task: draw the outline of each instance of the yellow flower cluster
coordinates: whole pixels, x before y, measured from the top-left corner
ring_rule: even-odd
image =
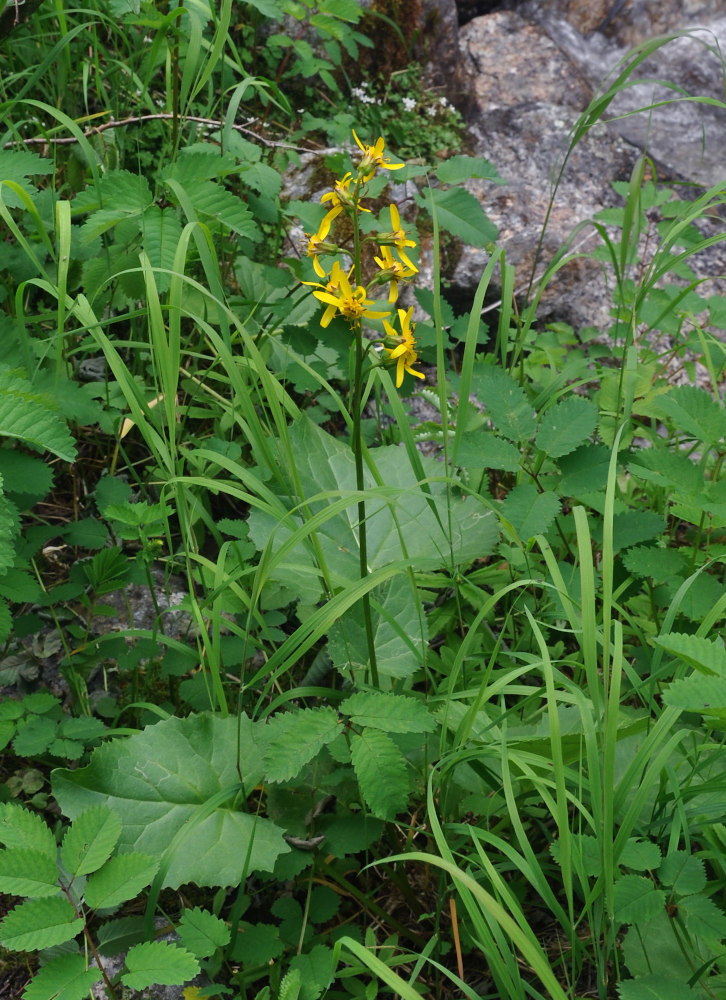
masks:
[[[313,295],[326,307],[319,324],[325,329],[335,316],[341,316],[354,324],[359,324],[363,318],[383,319],[386,336],[382,343],[388,362],[396,364],[396,386],[400,388],[405,371],[423,380],[424,375],[413,367],[418,360],[412,318],[413,308],[396,310],[400,327],[399,334],[388,320],[391,310],[379,311],[369,296],[370,288],[389,283],[388,303],[392,306],[397,300],[399,284],[419,273],[417,268],[406,252],[417,244],[406,236],[396,204],[390,204],[391,231],[364,238],[363,243],[372,241],[378,244],[378,255],[372,256],[379,270],[367,285],[360,284],[360,242],[358,224],[359,213],[371,211],[361,204],[364,186],[379,169],[395,170],[404,167],[403,163],[392,163],[384,156],[384,140],[381,136],[373,146],[363,144],[354,131],[354,138],[362,154],[355,172],[347,172],[321,200],[328,209],[316,233],[307,235],[306,251],[321,282],[304,282],[314,287]],[[339,245],[330,234],[334,224],[340,215],[346,215],[353,222],[354,246]],[[350,255],[354,263],[347,272],[336,259],[328,271],[320,260],[323,256]]]

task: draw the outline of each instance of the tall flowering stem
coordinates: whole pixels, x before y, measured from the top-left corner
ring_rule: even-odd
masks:
[[[360,213],[371,211],[361,204],[366,185],[379,169],[396,170],[405,165],[390,162],[384,154],[384,140],[381,136],[373,146],[366,145],[352,132],[361,154],[355,172],[346,173],[322,199],[328,210],[317,232],[307,236],[306,254],[312,258],[314,272],[322,281],[305,282],[314,287],[314,296],[326,307],[319,323],[324,330],[335,316],[341,316],[349,322],[353,339],[354,369],[351,397],[352,423],[352,449],[354,454],[357,490],[361,498],[358,502],[359,554],[360,575],[363,580],[369,573],[368,563],[362,429],[363,389],[364,367],[370,344],[363,334],[363,322],[365,318],[383,320],[385,336],[379,338],[384,356],[383,363],[396,365],[396,386],[400,388],[406,371],[418,378],[425,377],[414,368],[417,358],[412,311],[397,310],[400,335],[389,321],[392,306],[397,300],[399,284],[417,273],[417,268],[407,255],[407,249],[415,247],[415,241],[406,238],[397,207],[390,204],[391,231],[362,239],[359,221]],[[368,649],[371,681],[375,687],[380,686],[369,592],[361,598]],[[377,242],[379,256],[373,258],[380,269],[364,284],[362,243],[369,240]],[[388,309],[377,310],[369,295],[371,288],[389,284]],[[335,238],[335,222],[344,216],[351,221],[352,235],[345,244],[339,245]],[[320,259],[346,255],[353,261],[347,272],[337,258],[327,271]]]

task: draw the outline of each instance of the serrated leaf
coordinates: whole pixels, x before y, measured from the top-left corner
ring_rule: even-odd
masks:
[[[87,905],[94,909],[109,908],[132,899],[151,883],[159,867],[160,859],[147,855],[134,852],[120,855],[111,858],[87,880],[85,896]]]
[[[52,774],[52,789],[65,815],[73,818],[93,804],[106,804],[121,816],[123,827],[118,848],[163,857],[169,849],[170,864],[163,885],[174,887],[191,880],[200,885],[237,885],[249,853],[249,870],[271,871],[278,856],[289,851],[280,829],[268,820],[242,812],[234,800],[240,789],[240,777],[237,771],[238,749],[243,787],[250,790],[263,778],[264,770],[257,729],[246,716],[222,718],[207,712],[180,719],[174,717],[152,725],[127,739],[119,739],[94,749],[89,766],[75,770],[57,769]],[[220,805],[206,814],[208,800],[222,797]]]
[[[96,968],[87,969],[84,956],[79,954],[65,954],[54,957],[40,968],[24,991],[22,1000],[81,1000],[88,997],[92,986],[101,980],[102,976],[100,970]]]
[[[431,214],[436,214],[440,226],[470,246],[483,247],[497,239],[498,231],[496,227],[485,213],[480,203],[471,193],[460,187],[446,188],[429,188],[416,198],[417,203]]]
[[[499,433],[515,443],[529,441],[535,433],[536,419],[533,408],[521,386],[506,372],[499,368],[486,366],[475,369],[472,391],[484,405],[492,422]]]
[[[650,577],[657,583],[663,582],[684,570],[686,562],[683,556],[678,550],[657,548],[649,546],[637,546],[628,549],[622,556],[623,562],[628,572],[637,577]]]
[[[1,371],[0,376],[0,436],[11,437],[51,452],[65,461],[71,462],[75,459],[76,451],[73,439],[64,421],[47,407],[45,400],[34,391],[30,383],[8,371]]]
[[[598,416],[597,408],[590,400],[577,396],[570,396],[547,410],[541,418],[535,441],[536,446],[551,457],[558,458],[572,453],[591,436],[596,427]]]
[[[27,193],[33,195],[38,189],[26,179],[31,176],[51,174],[53,168],[52,161],[42,158],[36,154],[25,150],[16,150],[0,149],[0,183],[7,181],[12,181],[17,184]],[[18,194],[3,184],[2,191],[2,202],[10,208],[24,208],[24,203]]]
[[[57,845],[53,834],[45,822],[39,815],[13,803],[0,803],[0,843],[4,844],[9,848],[27,848],[38,852],[55,862],[57,855]]]
[[[560,511],[560,501],[553,492],[540,493],[532,483],[522,483],[510,491],[502,506],[502,515],[513,527],[521,541],[525,543],[534,536],[546,532]]]
[[[630,980],[621,980],[617,985],[620,1000],[697,1000],[703,995],[689,986],[685,979],[681,980],[676,979],[671,976],[653,974]]]
[[[267,780],[273,782],[290,780],[300,774],[301,768],[314,758],[324,746],[334,740],[340,731],[337,712],[329,706],[278,713],[269,720],[263,732],[265,747],[264,755]]]
[[[693,675],[689,677],[674,681],[664,693],[663,700],[665,704],[687,711],[691,711],[709,715],[718,715],[726,711],[726,677]]]
[[[182,231],[176,210],[169,207],[163,209],[157,205],[151,205],[144,211],[140,221],[142,235],[143,247],[154,270],[154,280],[159,291],[167,291],[171,282],[171,275],[164,272],[173,271],[174,262]]]
[[[13,494],[20,494],[25,497],[34,496],[39,500],[46,496],[51,487],[53,479],[53,471],[50,465],[37,456],[28,454],[11,447],[0,447],[0,473],[6,485],[6,489]]]
[[[171,166],[162,171],[161,175],[163,179],[171,178],[177,181],[185,188],[196,182],[225,176],[239,171],[239,166],[236,157],[221,152],[219,148],[211,145],[197,145],[184,149]]]
[[[404,809],[408,799],[409,789],[406,762],[401,753],[387,734],[374,729],[366,729],[360,734],[354,734],[351,738],[351,756],[355,772],[363,798],[374,815],[382,819],[393,819],[397,813]]]
[[[685,919],[687,929],[693,935],[706,940],[721,943],[726,936],[726,916],[711,898],[700,893],[696,893],[685,896],[678,901],[678,914]]]
[[[582,870],[586,876],[598,876],[602,870],[602,857],[599,843],[594,836],[583,834],[572,834],[571,839],[571,849],[573,857],[573,865],[576,871]],[[559,839],[552,841],[549,847],[551,855],[557,863],[561,865],[561,843]]]
[[[129,950],[126,957],[126,972],[121,976],[121,980],[129,989],[142,990],[155,985],[182,985],[195,977],[199,972],[199,965],[196,959],[185,949],[169,943],[156,941],[136,945]]]
[[[665,905],[665,893],[661,890],[657,890],[649,879],[636,875],[624,875],[614,883],[614,918],[617,923],[645,923],[662,911]]]
[[[58,723],[50,718],[37,716],[18,724],[17,732],[13,740],[13,748],[18,756],[29,757],[39,756],[47,750],[50,744],[56,737]]]
[[[97,805],[83,812],[72,824],[66,832],[61,849],[61,859],[66,869],[74,878],[94,872],[104,864],[112,854],[121,834],[122,825],[120,817],[105,805]]]
[[[98,941],[100,953],[105,956],[113,956],[127,951],[132,945],[140,943],[145,939],[144,917],[122,917],[105,921],[98,927]]]
[[[229,191],[220,184],[210,180],[211,181],[194,182],[186,191],[191,203],[200,216],[214,219],[229,229],[256,242],[261,238],[258,227],[251,212],[243,200]]]
[[[5,599],[0,596],[0,642],[6,642],[12,631],[12,616],[8,605]],[[2,563],[2,557],[0,554],[0,566]],[[0,550],[3,548],[0,543]]]
[[[671,420],[677,430],[684,431],[687,435],[707,444],[714,445],[720,441],[726,432],[726,413],[721,405],[705,390],[692,386],[679,386],[670,390],[667,395],[660,396],[655,407],[656,411]]]
[[[662,447],[658,447],[639,451],[627,467],[632,475],[661,487],[689,496],[697,494],[704,488],[704,472],[687,456],[677,452],[673,452]]]
[[[659,877],[662,884],[669,887],[675,892],[681,895],[685,895],[702,892],[706,885],[706,875],[704,863],[700,858],[694,857],[688,852],[678,850],[669,853],[664,859],[659,872]]]
[[[455,155],[440,163],[435,171],[436,177],[444,183],[459,184],[468,179],[484,179],[489,180],[496,184],[505,184],[506,182],[498,173],[493,164],[485,158],[465,155]]]
[[[613,522],[614,546],[616,550],[624,549],[636,544],[656,538],[664,532],[666,528],[665,520],[659,515],[653,512],[645,511],[625,511],[614,516]],[[592,533],[599,539],[602,531]]]
[[[230,929],[226,923],[208,911],[196,907],[184,911],[177,929],[182,945],[189,951],[198,958],[205,958],[213,955],[218,948],[224,947],[230,942]]]
[[[58,869],[54,859],[39,851],[28,848],[11,848],[0,852],[0,892],[37,898],[58,894]]]
[[[356,693],[341,703],[339,709],[342,714],[350,715],[353,724],[363,727],[367,726],[391,733],[422,733],[433,732],[437,725],[435,720],[424,703],[413,697],[384,692],[361,692]]]
[[[631,837],[626,843],[618,859],[618,864],[637,871],[651,871],[659,868],[662,858],[661,849],[657,844]]]
[[[0,925],[0,943],[8,949],[18,951],[33,951],[49,948],[63,943],[72,939],[83,930],[84,922],[82,918],[78,918],[72,905],[67,899],[58,897],[26,900],[9,912]]]
[[[333,980],[336,967],[336,963],[333,950],[322,944],[317,944],[305,954],[299,954],[293,957],[290,962],[290,971],[298,971],[301,975],[301,985],[300,996],[301,1000],[316,1000],[329,987]]]
[[[691,634],[669,633],[653,638],[654,643],[685,662],[704,674],[726,677],[726,649],[719,639],[709,639]]]
[[[458,465],[468,468],[475,468],[480,467],[515,472],[519,470],[521,463],[522,453],[515,445],[492,432],[484,430],[469,431],[462,435],[456,459]]]

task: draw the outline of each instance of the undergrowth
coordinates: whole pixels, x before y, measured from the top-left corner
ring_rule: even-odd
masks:
[[[461,120],[442,96],[423,87],[417,67],[354,85],[352,67],[367,46],[355,0],[174,7],[99,0],[73,10],[40,8],[12,29],[1,86],[0,209],[6,238],[0,250],[0,678],[2,959],[27,1000],[80,1000],[95,986],[111,998],[176,983],[188,999],[209,996],[291,1000],[377,996],[499,998],[704,998],[724,995],[726,652],[723,645],[725,539],[724,297],[705,293],[689,262],[723,234],[704,235],[703,221],[722,215],[726,184],[695,194],[656,185],[645,155],[594,226],[613,295],[612,327],[596,332],[537,322],[540,291],[570,256],[566,246],[526,301],[514,301],[515,275],[484,212],[461,184],[472,176],[502,183],[490,161],[461,154]],[[442,292],[439,247],[450,238],[491,250],[469,312],[457,316]],[[571,149],[596,122],[662,39],[637,49],[577,121]],[[480,318],[493,281],[503,300],[493,328]],[[433,286],[415,285],[426,252],[434,262]],[[411,415],[412,393],[428,405],[426,421]]]

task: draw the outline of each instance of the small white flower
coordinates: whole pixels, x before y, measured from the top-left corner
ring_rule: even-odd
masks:
[[[443,96],[439,98],[439,105],[443,108],[445,108],[449,106],[449,101]]]
[[[432,117],[436,116],[437,112],[437,107],[435,106],[430,106],[426,109],[428,116]]]
[[[402,102],[405,112],[410,112],[414,110],[416,106],[416,99],[408,97],[403,97]]]

